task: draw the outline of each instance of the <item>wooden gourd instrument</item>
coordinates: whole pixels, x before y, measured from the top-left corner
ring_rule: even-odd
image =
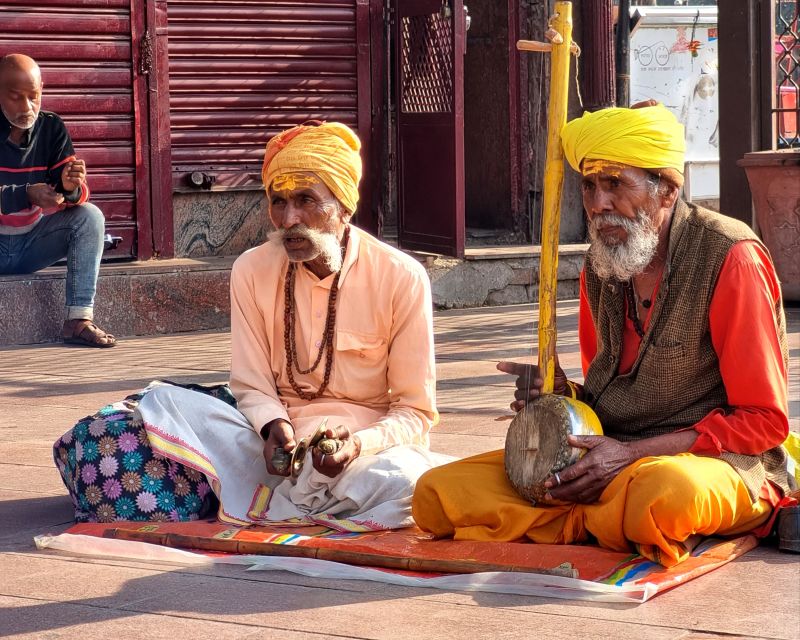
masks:
[[[543,485],[546,478],[576,462],[585,450],[573,448],[567,441],[567,435],[602,435],[599,419],[589,406],[575,399],[553,394],[556,351],[556,300],[560,206],[564,174],[564,156],[560,136],[567,114],[570,53],[578,50],[572,39],[572,2],[561,1],[555,4],[555,14],[551,19],[547,35],[551,43],[520,41],[516,44],[519,50],[550,53],[551,59],[550,92],[548,102],[548,126],[544,175],[540,268],[539,279],[538,365],[544,382],[541,396],[530,402],[516,414],[508,429],[505,445],[505,468],[509,481],[521,496],[535,503],[543,500],[546,490]]]

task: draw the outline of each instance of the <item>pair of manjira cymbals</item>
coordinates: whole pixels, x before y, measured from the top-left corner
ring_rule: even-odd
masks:
[[[316,446],[326,455],[331,455],[339,451],[344,443],[340,439],[326,437],[327,425],[327,417],[321,423],[312,435],[301,439],[291,453],[280,449],[275,451],[271,461],[276,470],[282,473],[288,470],[290,476],[295,478],[299,475],[303,468],[307,452]]]

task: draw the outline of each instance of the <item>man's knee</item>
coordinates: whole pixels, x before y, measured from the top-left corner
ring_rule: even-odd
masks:
[[[692,465],[687,463],[686,458],[675,456],[665,456],[654,459],[639,468],[630,483],[629,492],[630,498],[635,500],[658,501],[664,501],[673,504],[680,502],[692,502],[698,494],[706,489],[702,476],[697,474]]]
[[[438,467],[429,470],[420,476],[414,489],[412,500],[412,516],[419,527],[425,531],[429,531],[439,536],[452,535],[454,529],[445,513],[438,494],[439,477],[442,467]]]
[[[70,208],[65,211],[71,218],[75,220],[76,224],[88,230],[94,231],[101,236],[105,229],[105,219],[101,210],[91,202],[87,202]]]
[[[417,479],[414,491],[414,500],[430,497],[438,492],[438,487],[440,483],[439,478],[442,474],[443,469],[450,465],[444,465],[432,468],[426,471]]]
[[[193,398],[193,392],[184,388],[168,384],[156,386],[149,390],[142,399],[142,403],[148,402],[148,404],[175,409],[185,403],[191,403]]]
[[[657,458],[639,467],[629,484],[625,512],[624,526],[627,538],[637,540],[636,534],[653,526],[667,537],[680,540],[715,520],[712,496],[714,490],[708,474],[713,474],[719,483],[719,475],[725,475],[729,468],[724,461],[708,459],[699,460],[691,456],[671,456]]]

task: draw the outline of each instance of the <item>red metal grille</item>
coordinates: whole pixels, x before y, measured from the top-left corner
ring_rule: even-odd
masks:
[[[423,16],[406,16],[401,19],[401,55],[402,89],[401,105],[402,111],[406,113],[448,113],[452,112],[453,92],[453,37],[451,20],[437,13]]]
[[[775,0],[775,15],[776,19],[774,45],[776,85],[776,106],[773,110],[776,138],[778,148],[800,147],[800,37],[797,32],[800,21],[798,0]]]

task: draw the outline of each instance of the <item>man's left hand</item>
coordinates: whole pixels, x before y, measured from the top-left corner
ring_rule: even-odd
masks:
[[[326,437],[340,439],[344,445],[334,454],[323,454],[316,446],[312,450],[312,459],[314,468],[323,475],[333,478],[337,476],[354,460],[361,454],[361,442],[359,438],[351,433],[347,427],[341,425],[335,428],[329,428],[326,432]]]
[[[86,174],[86,166],[84,160],[76,159],[65,164],[61,176],[62,186],[67,193],[71,193],[85,182]]]
[[[558,481],[554,474],[547,479],[545,486],[551,499],[567,502],[589,504],[597,501],[605,488],[618,474],[623,469],[635,461],[631,449],[627,444],[605,436],[569,436],[568,441],[572,446],[587,449],[586,453],[577,463],[558,472]]]

